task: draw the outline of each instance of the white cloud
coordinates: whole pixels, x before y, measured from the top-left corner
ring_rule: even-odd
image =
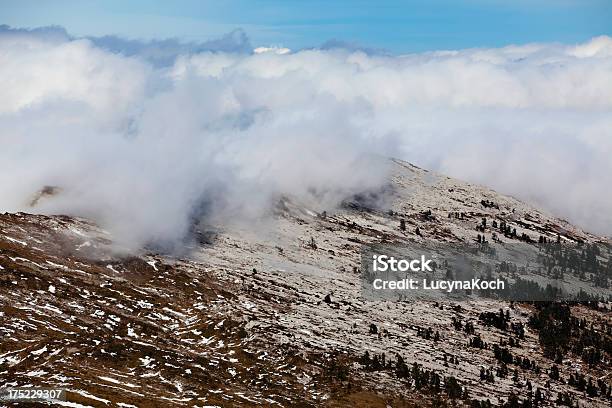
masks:
[[[159,68],[136,56],[128,57],[102,50],[88,40],[45,40],[43,32],[0,37],[0,144],[0,211],[25,209],[31,196],[44,185],[58,185],[64,190],[56,197],[41,201],[40,211],[73,213],[94,217],[129,243],[174,242],[188,231],[191,217],[200,210],[217,217],[260,216],[279,194],[293,195],[321,208],[331,206],[346,195],[382,184],[385,167],[367,161],[370,154],[393,155],[531,200],[598,232],[612,233],[612,194],[608,189],[612,166],[612,39],[603,36],[581,45],[542,44],[397,56],[369,55],[363,52],[337,49],[245,54],[214,52],[182,55],[171,67]]]

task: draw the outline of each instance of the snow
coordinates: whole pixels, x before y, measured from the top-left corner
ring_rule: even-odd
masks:
[[[263,46],[253,49],[254,54],[260,54],[271,53],[279,55],[287,54],[291,52],[292,51],[288,48],[280,47],[266,47]]]
[[[66,401],[54,400],[53,403],[57,405],[72,408],[95,408],[95,407],[87,405],[83,405],[78,403]]]
[[[43,370],[34,370],[25,374],[26,376],[31,377],[40,377],[46,374],[47,374],[47,372]]]
[[[117,274],[120,274],[120,272],[115,269],[114,270],[114,266],[110,264],[106,265],[106,268]]]
[[[19,240],[5,235],[5,238],[11,242],[17,243],[24,246],[27,246],[27,243],[24,241]]]
[[[107,405],[111,403],[111,401],[109,400],[104,399],[91,394],[83,390],[71,390],[71,391],[76,393],[89,399],[95,400],[103,403]]]
[[[92,245],[90,241],[86,241],[81,244],[77,246],[76,245],[76,250],[78,251],[85,247],[91,247]]]
[[[146,367],[148,368],[153,361],[155,361],[156,360],[148,356],[143,357],[145,358],[139,358],[140,362],[141,360],[141,365]]]
[[[47,351],[47,347],[46,344],[43,348],[33,351],[30,352],[30,354],[35,355],[39,355]]]
[[[140,386],[138,385],[133,384],[129,383],[124,383],[114,378],[105,376],[98,376],[99,379],[112,383],[120,385],[123,385],[132,388],[140,388]]]

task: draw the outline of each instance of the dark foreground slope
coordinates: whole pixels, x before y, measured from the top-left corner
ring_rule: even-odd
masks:
[[[201,244],[193,244],[188,255],[181,259],[152,253],[118,255],[111,236],[88,221],[69,217],[22,214],[0,214],[0,388],[31,385],[69,389],[67,406],[163,407],[168,406],[438,406],[446,404],[473,406],[501,405],[520,406],[610,406],[611,324],[609,304],[573,305],[512,304],[494,300],[462,302],[375,302],[362,299],[359,278],[361,244],[383,242],[399,243],[412,241],[473,242],[480,235],[498,238],[496,245],[510,244],[526,233],[529,237],[609,247],[610,241],[592,235],[518,201],[485,189],[433,174],[401,162],[394,162],[389,198],[380,209],[371,209],[358,197],[336,212],[318,213],[288,198],[281,200],[271,223],[229,226],[221,230],[199,232]],[[491,227],[493,219],[518,231],[507,236]],[[490,221],[487,227],[477,232],[483,217]],[[589,275],[574,278],[588,282]],[[398,228],[403,218],[407,229]]]

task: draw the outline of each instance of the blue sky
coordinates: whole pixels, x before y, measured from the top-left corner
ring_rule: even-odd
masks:
[[[597,35],[612,35],[612,0],[487,0],[365,1],[361,0],[313,1],[270,0],[178,1],[141,0],[131,1],[62,1],[2,0],[0,4],[0,23],[18,27],[35,27],[55,24],[63,26],[72,34],[77,36],[114,34],[125,37],[142,39],[175,37],[187,41],[202,41],[217,37],[237,28],[242,28],[249,36],[254,46],[270,45],[285,46],[294,49],[319,46],[329,40],[338,40],[366,47],[384,49],[396,53],[414,52],[436,49],[452,49],[554,41],[568,43],[580,42]]]

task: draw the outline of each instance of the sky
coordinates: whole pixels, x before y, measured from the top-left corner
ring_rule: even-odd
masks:
[[[342,0],[337,1],[253,0],[201,1],[188,0],[170,1],[150,0],[64,1],[3,0],[0,4],[0,23],[21,28],[60,25],[74,36],[93,36],[114,35],[131,39],[176,38],[183,41],[207,41],[239,28],[245,31],[255,46],[277,46],[298,49],[320,46],[331,40],[394,53],[407,53],[431,50],[490,47],[537,42],[579,43],[600,35],[612,35],[612,0],[472,0],[384,1]]]

